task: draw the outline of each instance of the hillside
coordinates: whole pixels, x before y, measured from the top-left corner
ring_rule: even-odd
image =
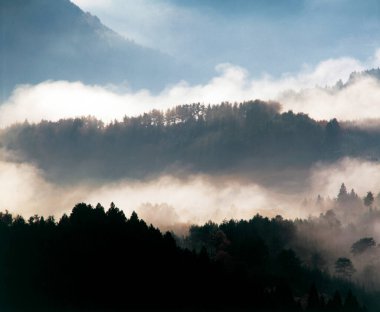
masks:
[[[0,73],[1,99],[7,97],[16,85],[28,83],[34,84],[47,80],[56,80],[81,81],[91,84],[103,84],[128,82],[131,87],[138,88],[148,87],[152,89],[162,88],[166,83],[177,80],[179,76],[179,66],[172,58],[157,51],[143,47],[129,40],[125,39],[101,23],[97,17],[83,11],[68,0],[0,0]]]
[[[7,212],[0,214],[0,241],[2,245],[0,252],[0,306],[3,311],[209,311],[322,311],[360,312],[367,311],[360,306],[364,304],[374,312],[371,305],[376,304],[377,292],[366,292],[345,278],[339,278],[303,264],[298,256],[289,246],[289,242],[295,239],[296,224],[281,218],[270,219],[257,216],[248,221],[227,221],[219,226],[211,223],[192,228],[188,240],[193,250],[180,248],[170,232],[163,234],[151,225],[149,226],[134,213],[128,218],[112,203],[107,211],[99,204],[95,207],[82,203],[75,206],[69,216],[64,214],[57,223],[52,216],[45,219],[36,215],[27,221],[21,216],[13,216]],[[197,244],[204,244],[199,251],[194,250]],[[206,243],[211,242],[215,248]],[[320,294],[314,284],[321,290]]]
[[[142,178],[157,174],[183,172],[218,174],[241,174],[248,177],[254,172],[278,178],[281,171],[291,170],[307,170],[319,161],[332,162],[344,157],[358,157],[376,161],[380,156],[380,146],[377,139],[379,130],[367,131],[350,124],[341,124],[335,119],[328,121],[317,121],[304,114],[296,114],[292,112],[279,113],[280,106],[276,103],[255,101],[238,104],[223,103],[217,106],[206,106],[199,104],[178,106],[165,112],[153,111],[138,117],[125,117],[123,121],[105,125],[101,121],[91,118],[66,119],[55,122],[44,121],[38,124],[19,124],[3,130],[1,138],[3,147],[18,154],[21,159],[34,163],[51,177],[60,181],[78,181],[91,178],[98,179]],[[295,179],[294,171],[289,178]]]

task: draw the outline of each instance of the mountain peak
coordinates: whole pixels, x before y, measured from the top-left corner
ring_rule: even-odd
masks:
[[[2,98],[7,97],[16,85],[28,83],[34,84],[47,80],[66,80],[73,81],[80,80],[85,83],[98,84],[118,84],[126,82],[133,88],[145,88],[156,89],[161,88],[168,82],[176,81],[178,77],[175,62],[168,56],[157,51],[140,46],[131,41],[124,38],[103,24],[97,17],[83,11],[73,3],[68,0],[0,0],[0,23],[2,31],[0,33],[0,83],[2,87]]]

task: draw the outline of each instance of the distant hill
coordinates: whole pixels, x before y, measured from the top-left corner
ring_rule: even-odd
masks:
[[[155,89],[162,88],[166,83],[178,81],[181,71],[179,66],[173,58],[158,51],[146,48],[124,38],[102,24],[98,18],[88,13],[83,12],[79,7],[67,0],[0,0],[0,99],[8,96],[16,84],[37,83],[47,80],[66,80],[73,81],[80,80],[86,83],[94,84],[121,83],[127,81],[132,88],[146,88]]]
[[[294,114],[292,111],[281,113],[279,104],[269,102],[253,101],[234,105],[226,103],[216,106],[206,106],[199,104],[178,106],[165,112],[153,111],[137,117],[126,118],[122,121],[104,125],[101,121],[91,118],[66,119],[55,122],[44,121],[38,124],[23,123],[4,129],[1,133],[2,147],[18,155],[24,160],[35,164],[54,180],[71,184],[86,179],[114,180],[124,178],[135,178],[140,179],[167,173],[175,174],[185,172],[211,174],[233,174],[257,179],[263,177],[264,184],[272,185],[280,180],[280,173],[288,177],[284,169],[291,173],[291,179],[296,180],[295,172],[306,171],[318,162],[334,162],[345,157],[356,157],[376,161],[380,158],[379,129],[365,130],[346,123],[340,123],[335,119],[328,121],[317,121],[304,114]],[[300,180],[305,185],[303,176]]]

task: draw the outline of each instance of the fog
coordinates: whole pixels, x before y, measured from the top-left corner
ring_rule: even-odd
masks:
[[[276,187],[262,183],[262,176],[253,176],[248,181],[242,177],[236,176],[204,175],[200,174],[177,177],[170,175],[164,175],[144,180],[129,180],[123,179],[116,182],[97,181],[72,183],[68,185],[58,184],[46,178],[45,173],[27,162],[21,163],[12,161],[10,156],[3,150],[1,159],[0,184],[4,194],[0,199],[0,211],[6,210],[26,216],[37,214],[45,216],[52,215],[59,217],[65,212],[69,212],[77,202],[86,202],[95,205],[99,202],[106,206],[113,202],[128,214],[135,210],[145,219],[163,228],[174,228],[179,224],[200,224],[211,220],[218,222],[228,219],[248,219],[258,213],[265,216],[273,217],[279,214],[286,218],[294,219],[317,216],[331,207],[327,206],[319,206],[315,204],[318,195],[328,198],[335,198],[342,182],[354,189],[360,196],[364,196],[368,190],[377,194],[380,190],[380,164],[372,162],[347,158],[332,164],[318,164],[312,168],[306,178],[294,176],[293,180],[304,179],[304,188],[295,193],[285,185],[293,181],[277,181]],[[278,176],[273,178],[282,179]]]
[[[0,210],[3,211],[7,210],[28,217],[37,214],[46,216],[51,215],[60,216],[63,211],[75,204],[80,197],[78,195],[83,193],[83,190],[77,190],[73,188],[67,188],[58,187],[53,184],[46,181],[44,177],[44,173],[29,163],[20,163],[9,160],[10,156],[6,152],[2,151],[0,161],[0,186],[2,190],[2,195],[0,199]]]
[[[257,213],[272,217],[279,214],[287,218],[306,218],[310,215],[318,215],[328,207],[306,207],[302,204],[305,198],[313,202],[319,194],[324,197],[335,198],[342,181],[353,188],[363,197],[367,191],[379,192],[380,178],[379,163],[347,158],[332,164],[317,164],[306,173],[293,172],[290,180],[289,175],[272,177],[254,176],[247,182],[243,177],[192,175],[185,179],[172,175],[164,175],[143,181],[121,180],[114,182],[94,181],[68,186],[59,185],[46,178],[45,173],[29,162],[15,163],[13,155],[3,155],[1,162],[0,185],[6,191],[0,200],[0,210],[8,209],[24,215],[39,214],[53,214],[59,217],[64,211],[68,212],[75,203],[82,201],[107,205],[112,201],[128,213],[135,210],[145,218],[162,227],[173,227],[177,224],[202,223],[211,219],[218,222],[231,218],[248,218]],[[365,77],[355,80],[342,88],[323,88],[334,85],[339,80],[347,81],[350,73],[380,65],[380,49],[365,62],[346,57],[322,61],[316,67],[304,66],[296,75],[285,74],[278,78],[265,75],[260,79],[253,79],[247,70],[231,64],[222,64],[216,67],[217,75],[205,84],[191,85],[183,81],[168,87],[156,95],[147,90],[133,92],[122,86],[112,86],[86,85],[81,82],[47,81],[40,84],[19,86],[8,100],[0,106],[0,125],[4,127],[26,120],[33,122],[91,115],[107,122],[127,116],[135,116],[154,109],[164,110],[180,104],[198,102],[215,104],[224,101],[240,101],[253,99],[276,100],[281,103],[283,111],[291,110],[309,114],[312,118],[321,119],[335,118],[360,122],[367,118],[380,118],[380,109],[377,104],[380,94],[380,82],[373,78]],[[296,187],[288,187],[297,180]]]
[[[58,219],[65,213],[69,213],[76,203],[85,202],[94,205],[100,203],[107,208],[113,202],[128,215],[135,210],[141,218],[163,230],[170,230],[180,235],[186,235],[191,224],[203,224],[210,220],[218,223],[231,219],[249,219],[258,214],[271,218],[279,215],[287,219],[296,220],[297,236],[290,247],[295,249],[305,264],[312,265],[314,253],[323,255],[324,269],[333,271],[336,259],[343,256],[351,258],[357,270],[355,279],[371,287],[380,287],[378,275],[367,273],[380,266],[376,259],[378,255],[378,248],[354,257],[350,250],[353,243],[364,237],[373,237],[376,242],[380,242],[380,228],[379,199],[370,208],[363,205],[363,197],[371,190],[375,196],[380,192],[380,162],[348,157],[335,161],[318,162],[309,168],[286,167],[272,171],[256,169],[246,173],[229,172],[211,174],[189,173],[183,168],[165,171],[136,180],[124,178],[113,179],[89,179],[84,170],[77,173],[78,177],[65,184],[53,178],[34,160],[2,150],[0,154],[0,186],[4,193],[0,200],[0,211],[8,210],[15,214],[20,214],[27,218],[35,214],[46,216],[53,215]],[[334,118],[354,122],[362,127],[377,128],[380,117],[380,109],[377,104],[380,97],[380,81],[368,76],[359,77],[344,85],[336,85],[337,81],[347,82],[351,73],[380,65],[380,52],[378,51],[365,63],[349,57],[326,60],[313,67],[304,66],[296,75],[285,74],[277,78],[266,75],[254,80],[246,69],[230,64],[222,64],[216,67],[217,75],[205,84],[191,85],[183,81],[167,87],[158,94],[153,94],[148,90],[130,91],[127,86],[114,86],[87,85],[81,82],[48,81],[35,85],[25,85],[17,87],[9,99],[0,106],[0,124],[3,128],[26,120],[37,123],[42,120],[57,121],[61,119],[91,115],[107,123],[115,119],[122,120],[124,116],[136,116],[153,109],[165,110],[184,103],[218,104],[224,101],[237,102],[259,98],[278,101],[283,110],[305,113],[318,120],[328,120]],[[336,198],[342,182],[346,184],[348,191],[354,190],[355,197],[352,202],[341,203]]]
[[[63,0],[57,5],[46,0],[15,4],[7,0],[4,6],[4,58],[0,106],[0,220],[5,246],[0,254],[4,261],[4,299],[8,296],[8,284],[17,291],[10,301],[17,301],[17,292],[35,288],[41,296],[30,296],[38,303],[53,293],[71,283],[76,285],[63,302],[86,303],[86,294],[103,293],[92,281],[94,269],[100,272],[94,281],[121,282],[128,274],[120,274],[119,265],[109,274],[106,270],[115,259],[124,266],[136,268],[136,295],[147,279],[162,281],[174,271],[173,286],[182,280],[192,288],[173,263],[195,269],[185,271],[198,283],[202,276],[220,285],[219,293],[230,294],[235,285],[241,299],[254,302],[246,290],[251,288],[264,298],[283,298],[277,303],[286,309],[286,295],[293,301],[292,287],[298,311],[307,299],[312,310],[312,294],[301,297],[309,282],[321,289],[320,306],[329,300],[333,290],[351,287],[358,298],[368,290],[380,290],[380,105],[380,45],[370,30],[377,30],[374,0],[359,12],[351,0],[333,4],[317,0],[267,4],[265,0],[239,5],[234,13],[229,4],[195,0],[187,3],[175,0],[161,2],[121,0]],[[98,18],[80,10],[74,3],[108,13],[112,26],[123,30],[121,36],[101,23]],[[357,271],[338,273],[336,262],[344,257]],[[120,297],[118,291],[106,291],[100,302]],[[190,297],[179,286],[174,298]],[[363,240],[371,242],[358,251],[354,247]],[[363,27],[358,25],[358,17],[369,16]],[[145,271],[157,253],[161,253],[152,267]],[[154,296],[164,298],[151,282]],[[146,227],[144,221],[163,231]],[[205,292],[198,289],[200,303]],[[336,12],[342,13],[342,19],[336,20]],[[343,310],[351,308],[346,299]],[[232,296],[228,302],[239,304]]]
[[[349,192],[352,187],[359,194],[364,196],[369,190],[377,194],[380,192],[380,162],[375,162],[365,161],[357,159],[345,158],[337,163],[326,165],[319,164],[314,167],[312,176],[311,177],[312,190],[320,190],[321,194],[332,197],[336,195],[340,185],[343,182],[350,187]]]
[[[357,271],[353,279],[365,283],[367,287],[378,287],[378,275],[368,273],[380,266],[377,261],[378,255],[378,247],[354,257],[350,251],[353,243],[364,237],[373,237],[376,242],[380,242],[380,215],[378,210],[379,202],[375,201],[372,213],[363,204],[362,198],[371,190],[376,197],[380,190],[380,163],[365,160],[346,158],[334,163],[319,163],[312,167],[307,175],[297,176],[297,172],[293,171],[293,180],[304,179],[304,187],[295,192],[285,185],[294,182],[289,180],[266,184],[262,183],[263,176],[253,176],[248,181],[245,177],[196,174],[185,176],[182,172],[179,176],[165,175],[143,180],[131,180],[123,179],[116,182],[95,181],[73,183],[69,185],[62,185],[46,178],[45,173],[30,163],[13,161],[18,158],[2,150],[0,165],[0,186],[3,192],[0,202],[0,211],[7,210],[14,214],[20,214],[26,218],[36,214],[44,216],[53,215],[58,219],[65,213],[69,213],[74,205],[79,202],[85,202],[94,205],[100,203],[107,208],[112,201],[129,216],[135,210],[139,217],[163,230],[173,231],[178,235],[186,235],[191,224],[203,224],[210,220],[218,223],[231,219],[249,219],[258,214],[272,218],[278,215],[291,220],[302,219],[306,221],[296,221],[297,234],[289,247],[294,249],[306,265],[313,266],[315,253],[321,256],[320,267],[334,273],[334,264],[337,258],[342,256],[351,258]],[[336,198],[342,182],[346,184],[349,193],[352,187],[359,196],[352,202],[340,203]],[[322,196],[322,201],[317,201],[318,195]],[[282,179],[278,176],[273,178]]]
[[[116,119],[120,120],[125,116],[135,116],[154,109],[164,110],[180,104],[200,102],[206,104],[215,104],[225,101],[235,102],[254,99],[275,100],[281,102],[284,111],[290,110],[309,114],[312,118],[321,119],[327,119],[336,118],[346,120],[359,120],[365,118],[380,118],[380,110],[376,104],[379,97],[380,87],[379,82],[371,78],[359,79],[342,90],[321,87],[334,85],[339,80],[347,81],[350,73],[380,64],[380,54],[378,50],[366,63],[350,58],[328,59],[311,68],[305,65],[295,76],[285,74],[277,79],[264,74],[261,79],[252,79],[246,69],[230,64],[221,64],[216,67],[217,75],[205,84],[191,85],[183,81],[167,87],[158,94],[153,94],[148,90],[133,92],[121,86],[112,86],[86,85],[81,82],[53,81],[48,81],[35,85],[23,85],[16,88],[10,97],[0,107],[0,124],[3,128],[16,122],[49,120],[56,121],[62,118],[76,117],[91,115],[106,122]]]
[[[277,194],[254,183],[246,184],[227,178],[221,182],[220,178],[198,175],[182,179],[171,176],[162,176],[158,178],[146,181],[139,181],[123,180],[116,183],[99,183],[95,181],[67,186],[59,185],[45,179],[43,173],[30,164],[24,163],[15,163],[4,160],[0,164],[1,169],[0,178],[0,187],[4,190],[4,194],[0,200],[0,211],[5,210],[28,217],[35,214],[46,216],[51,215],[59,217],[65,212],[69,212],[77,202],[86,202],[95,205],[99,202],[107,206],[112,202],[129,214],[133,211],[138,212],[147,221],[166,228],[177,224],[204,223],[211,219],[218,222],[232,218],[247,219],[257,213],[273,217],[278,214],[294,217],[302,213],[299,209],[285,210],[287,203],[293,196],[284,194]]]
[[[287,94],[282,94],[279,99],[285,108],[289,108],[296,112],[300,112],[304,111],[314,118],[319,119],[330,119],[335,117],[341,120],[348,120],[359,121],[363,119],[376,118],[380,118],[380,107],[377,105],[380,94],[380,83],[377,79],[367,77],[358,80],[341,90],[330,91],[326,89],[316,88],[303,90],[297,93],[290,92]]]

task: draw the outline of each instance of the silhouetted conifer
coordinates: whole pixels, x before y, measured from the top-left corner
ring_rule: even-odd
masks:
[[[319,294],[315,285],[313,283],[309,290],[307,301],[307,310],[312,311],[320,311],[323,307]]]
[[[351,290],[350,289],[345,300],[344,305],[344,310],[348,312],[360,312],[361,309],[356,297],[353,295]]]
[[[339,291],[335,291],[335,292],[332,298],[328,301],[327,305],[328,311],[341,311],[343,307],[342,298]]]

